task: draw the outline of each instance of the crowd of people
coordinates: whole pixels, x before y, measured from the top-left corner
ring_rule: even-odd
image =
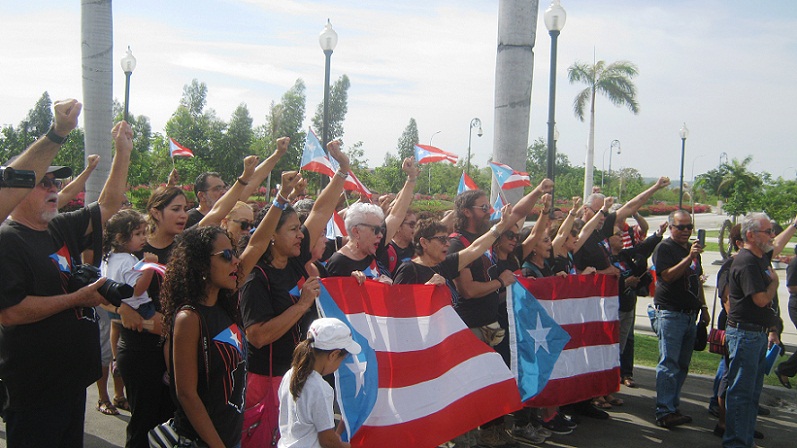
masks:
[[[134,133],[124,120],[112,129],[115,153],[109,176],[97,201],[73,212],[59,213],[58,208],[80,191],[98,162],[91,156],[86,169],[62,190],[62,179],[72,176],[71,168],[48,165],[77,123],[82,104],[71,99],[54,103],[54,126],[8,166],[36,173],[34,188],[0,188],[0,279],[0,377],[7,399],[4,409],[8,446],[82,447],[87,387],[96,384],[100,397],[95,409],[111,416],[129,410],[125,447],[148,447],[148,432],[167,421],[184,442],[209,447],[345,447],[333,417],[334,394],[322,376],[335,372],[347,355],[361,351],[343,322],[319,317],[315,305],[324,276],[352,276],[359,282],[435,285],[450,291],[454,309],[476,338],[510,362],[506,292],[519,275],[532,278],[600,274],[617,277],[619,310],[619,386],[636,387],[633,376],[633,331],[637,296],[650,294],[650,257],[657,280],[649,319],[659,342],[654,418],[657,425],[670,429],[692,421],[680,411],[680,395],[692,356],[697,322],[711,319],[702,286],[701,243],[689,241],[694,229],[691,215],[679,209],[652,233],[638,211],[656,192],[670,185],[666,177],[621,206],[598,191],[564,211],[553,207],[552,181],[546,178],[516,203],[504,206],[495,220],[487,193],[476,189],[459,194],[450,213],[432,217],[411,209],[418,168],[412,157],[402,161],[407,180],[400,192],[340,206],[350,161],[336,140],[326,147],[340,167],[314,201],[306,196],[307,183],[297,171],[283,172],[275,201],[257,210],[247,201],[287,151],[289,138],[278,139],[275,152],[261,163],[255,155],[244,158],[242,174],[229,186],[216,172],[202,173],[193,184],[198,206],[191,209],[184,191],[171,183],[153,190],[143,213],[130,208],[124,195]],[[752,213],[731,234],[738,252],[719,272],[718,285],[728,349],[718,368],[713,408],[720,419],[714,431],[727,447],[754,446],[755,426],[767,347],[778,343],[783,326],[777,312],[778,276],[770,265],[796,231],[793,224],[776,236],[765,214]],[[507,430],[503,415],[441,445],[448,447],[503,447],[541,443],[549,437],[574,432],[581,417],[608,419],[607,409],[624,403],[611,394],[554,407],[513,411],[513,426]],[[789,264],[790,316],[797,322],[797,263]],[[797,358],[793,357],[775,373],[786,388],[797,371]],[[328,236],[327,225],[337,214],[344,219],[346,238]],[[76,273],[87,265],[99,266],[100,274],[79,284]],[[537,204],[543,209],[533,226],[523,227]]]

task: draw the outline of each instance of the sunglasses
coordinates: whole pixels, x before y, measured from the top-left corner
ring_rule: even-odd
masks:
[[[683,224],[679,225],[672,225],[669,227],[677,229],[681,231],[690,230],[690,231],[694,229],[694,225],[692,224]]]
[[[756,230],[756,232],[761,233],[765,233],[770,235],[774,235],[774,233],[775,233],[773,228],[768,228],[770,229],[762,230]]]
[[[223,260],[227,262],[231,262],[237,255],[234,249],[224,249],[224,250],[211,254],[213,256],[221,256]]]
[[[243,220],[235,220],[233,219],[232,221],[240,225],[242,231],[245,231],[249,229],[253,225],[251,222]]]
[[[482,212],[487,213],[490,211],[490,206],[487,204],[483,204],[485,205],[477,206],[472,206],[469,208],[476,209],[480,209]]]
[[[444,245],[449,243],[450,241],[449,237],[445,235],[441,235],[437,236],[434,236],[426,238],[430,241],[436,240],[437,241]]]
[[[373,232],[375,236],[376,235],[382,234],[382,225],[372,225],[364,223],[359,223],[361,224],[357,224],[357,226],[362,226],[370,228]]]
[[[504,237],[510,240],[517,240],[519,236],[519,234],[513,231],[507,231],[503,233],[503,235]]]
[[[54,186],[58,189],[62,188],[63,183],[61,180],[48,177],[45,176],[40,182],[39,185],[40,185],[44,188],[49,190],[52,186]]]

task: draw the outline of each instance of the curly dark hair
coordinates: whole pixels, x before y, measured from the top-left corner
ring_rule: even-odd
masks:
[[[143,224],[147,223],[145,216],[135,210],[129,209],[118,211],[109,219],[104,230],[103,235],[102,249],[103,253],[103,260],[108,260],[111,252],[126,252],[126,246],[129,242],[134,231]]]
[[[195,226],[188,229],[178,236],[167,267],[165,277],[160,296],[162,312],[164,316],[164,331],[166,335],[171,333],[174,321],[174,317],[180,308],[185,305],[191,305],[196,306],[203,303],[207,297],[205,289],[210,275],[210,260],[216,238],[230,238],[225,230],[216,226],[209,226],[201,227]],[[228,314],[233,321],[241,324],[237,296],[234,290],[223,289],[219,291],[218,303]]]
[[[473,207],[476,201],[487,194],[481,190],[468,190],[457,196],[455,200],[455,207],[454,211],[456,214],[454,228],[455,230],[459,231],[466,230],[468,223],[468,217],[464,214],[464,210]]]

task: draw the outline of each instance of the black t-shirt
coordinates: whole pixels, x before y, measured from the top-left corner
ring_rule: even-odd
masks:
[[[792,258],[787,267],[787,273],[786,286],[789,287],[797,286],[797,256]],[[790,302],[794,301],[794,305],[797,305],[797,293],[790,293]]]
[[[455,309],[466,325],[470,328],[480,327],[496,321],[500,310],[499,294],[497,290],[482,297],[467,299],[462,298],[459,294],[454,299]],[[489,272],[492,263],[487,255],[482,255],[467,267],[471,272],[473,280],[479,282],[485,282],[493,280]],[[461,237],[457,233],[450,238],[449,254],[456,253],[468,246],[481,235],[461,231]]]
[[[206,306],[198,305],[195,309],[201,317],[202,330],[199,336],[208,338],[208,350],[200,349],[197,368],[197,392],[216,430],[225,446],[235,446],[240,442],[243,417],[246,377],[246,344],[243,329],[239,327],[221,306]],[[173,399],[176,404],[175,421],[178,432],[192,438],[198,437],[176,396],[175,385],[172,381],[170,387]],[[209,364],[209,374],[205,369],[205,357]],[[173,354],[171,364],[174,372]],[[200,339],[199,347],[203,346]]]
[[[144,351],[162,351],[162,346],[161,336],[145,331],[140,332],[121,327],[121,335],[118,346],[127,350]],[[159,248],[153,247],[150,243],[146,243],[142,251],[135,254],[139,259],[143,258],[143,253],[148,252],[157,256],[159,264],[166,265],[170,259],[171,253],[175,245],[175,241],[163,248]],[[160,297],[160,292],[163,281],[163,277],[156,273],[152,278],[147,290],[149,296],[155,306],[156,310],[161,311]]]
[[[394,279],[394,284],[424,284],[432,278],[435,272],[445,278],[448,282],[459,276],[459,253],[453,253],[447,255],[442,262],[432,267],[427,266],[416,263],[410,260],[401,264],[397,270]]]
[[[402,248],[392,241],[387,245],[386,250],[377,252],[377,265],[380,272],[394,279],[398,269],[402,263],[409,261],[413,258],[415,252],[414,250],[414,246],[411,242],[407,247]]]
[[[344,255],[339,251],[332,255],[329,259],[326,266],[330,277],[349,277],[353,271],[362,271],[368,278],[377,279],[382,273],[377,265],[376,260],[379,257],[386,251],[386,242],[384,232],[375,255],[368,255],[362,259],[358,260],[354,260]]]
[[[632,311],[636,305],[637,299],[637,287],[626,287],[625,282],[628,277],[633,276],[639,276],[645,272],[644,267],[640,266],[637,261],[647,259],[661,240],[660,236],[654,234],[635,246],[628,249],[623,249],[616,255],[611,255],[610,258],[612,265],[618,268],[620,272],[618,285],[619,297],[619,311],[625,312]]]
[[[570,275],[576,274],[575,265],[574,260],[572,255],[569,251],[565,256],[552,256],[549,260],[549,265],[553,273],[556,274],[560,272],[564,272]]]
[[[65,310],[33,323],[18,325],[0,325],[0,375],[9,393],[9,404],[12,409],[29,409],[74,396],[99,379],[101,372],[98,320],[94,308],[75,307]],[[74,267],[80,264],[81,252],[91,246],[84,235],[90,223],[90,209],[85,207],[76,211],[57,215],[50,222],[46,231],[34,230],[14,221],[7,221],[0,228],[0,308],[7,309],[19,304],[28,296],[41,296],[42,300],[67,293],[67,285]]]
[[[689,255],[691,247],[685,247],[675,242],[670,238],[666,238],[656,249],[654,257],[657,277],[656,290],[654,300],[654,305],[680,310],[699,310],[702,306],[699,294],[702,286],[699,280],[703,273],[700,255],[693,261],[682,276],[675,279],[671,282],[664,281],[661,273],[678,264]]]
[[[591,266],[600,271],[607,268],[611,265],[609,258],[611,252],[608,241],[609,236],[613,235],[613,230],[616,220],[616,213],[614,212],[608,214],[604,221],[602,228],[596,230],[587,237],[587,241],[583,244],[579,251],[574,254],[575,267],[581,272],[586,268]]]
[[[187,212],[187,220],[185,226],[186,229],[198,223],[206,216],[200,212],[198,208],[193,208]]]
[[[248,276],[240,291],[240,305],[244,328],[247,328],[254,324],[266,322],[280,315],[297,302],[300,296],[301,286],[307,277],[305,265],[311,258],[310,245],[311,239],[306,228],[302,226],[303,236],[300,256],[289,258],[285,268],[278,269],[261,260]],[[287,332],[274,342],[259,349],[249,343],[248,348],[249,371],[262,375],[282,376],[290,368],[293,351],[300,341],[304,340],[310,324],[318,316],[315,307],[311,307]],[[273,366],[270,365],[269,359],[273,359]]]
[[[757,293],[764,292],[771,282],[770,273],[771,266],[767,257],[758,257],[746,249],[742,249],[733,259],[730,269],[728,282],[730,307],[729,320],[739,323],[749,323],[768,327],[776,324],[776,315],[770,305],[762,307],[756,305],[753,301],[752,296]]]

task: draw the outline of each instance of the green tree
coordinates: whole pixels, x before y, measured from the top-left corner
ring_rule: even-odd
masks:
[[[760,210],[765,212],[773,219],[783,224],[791,221],[797,214],[797,181],[779,178],[775,182],[765,184],[762,192],[754,197],[753,206],[755,210]]]
[[[733,216],[743,215],[755,209],[756,196],[759,196],[763,191],[763,179],[768,179],[769,175],[765,176],[751,172],[748,167],[752,160],[752,156],[749,156],[741,161],[733,159],[725,166],[726,172],[719,187],[720,195],[725,198],[724,210],[728,215]]]
[[[156,162],[153,158],[151,151],[150,152],[152,135],[151,124],[148,117],[144,116],[138,116],[128,113],[128,121],[132,128],[133,132],[133,151],[131,154],[131,161],[128,174],[128,183],[133,186],[148,184],[157,180],[153,175],[153,166]],[[113,104],[114,121],[120,121],[123,117],[123,105],[115,100]]]
[[[344,134],[343,124],[347,112],[348,92],[350,85],[350,81],[347,75],[343,74],[330,88],[329,103],[329,112],[328,137],[329,141],[341,138]],[[323,100],[318,106],[315,115],[312,120],[313,128],[318,134],[319,140],[322,140],[323,120]]]
[[[414,156],[414,146],[419,143],[419,138],[416,120],[414,118],[410,118],[409,122],[398,141],[397,148],[398,158],[402,160],[408,157]]]
[[[30,138],[25,147],[29,145],[40,136],[46,134],[53,122],[52,102],[46,90],[28,113],[26,119],[19,125],[23,128],[23,123]]]
[[[629,61],[619,61],[607,65],[605,61],[599,61],[591,65],[580,62],[575,63],[568,68],[568,76],[571,84],[579,83],[588,85],[585,89],[578,93],[573,104],[575,116],[580,120],[584,121],[586,107],[589,106],[590,125],[584,184],[584,198],[590,194],[593,184],[594,148],[595,120],[595,101],[598,93],[603,94],[616,106],[625,106],[636,115],[639,111],[639,106],[636,99],[637,92],[632,78],[638,75],[638,68]]]

